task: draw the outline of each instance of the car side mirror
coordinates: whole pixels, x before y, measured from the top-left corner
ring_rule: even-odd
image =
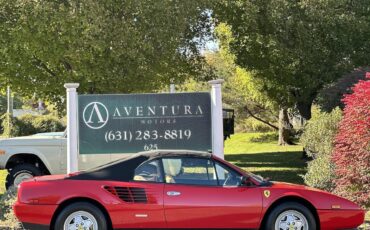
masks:
[[[243,175],[241,178],[241,184],[239,185],[244,186],[253,186],[254,184],[250,179],[250,177],[249,176]]]

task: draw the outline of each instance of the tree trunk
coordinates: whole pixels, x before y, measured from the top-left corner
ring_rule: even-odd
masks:
[[[290,140],[292,126],[289,120],[287,108],[281,108],[279,112],[279,137],[278,144],[281,145],[288,145],[292,144],[291,138]]]
[[[298,101],[296,105],[297,108],[301,116],[307,120],[311,119],[311,114],[312,100],[308,101]]]

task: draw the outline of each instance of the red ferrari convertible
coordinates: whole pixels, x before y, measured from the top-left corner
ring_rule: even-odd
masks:
[[[147,228],[234,228],[280,230],[311,230],[320,229],[324,230],[351,229],[358,227],[364,220],[364,211],[357,205],[347,200],[326,192],[304,186],[264,180],[208,153],[188,151],[158,151],[137,154],[125,159],[87,171],[66,175],[36,177],[20,184],[18,192],[18,199],[14,207],[15,213],[26,229],[46,229],[65,230]]]

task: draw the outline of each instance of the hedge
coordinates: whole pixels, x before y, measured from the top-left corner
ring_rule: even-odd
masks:
[[[306,151],[308,156],[312,157],[314,159],[308,163],[307,172],[303,177],[306,184],[310,186],[328,191],[332,191],[334,188],[334,179],[335,179],[333,163],[331,161],[331,156],[334,145],[334,138],[337,132],[339,122],[342,117],[342,112],[338,107],[330,113],[322,112],[316,108],[314,111],[312,119],[306,124],[305,128],[300,140]]]
[[[11,117],[6,113],[2,118],[3,135],[8,136],[25,136],[34,134],[38,133],[49,132],[53,132],[64,131],[66,125],[59,118],[53,115],[33,115],[29,114],[21,116],[17,118]]]

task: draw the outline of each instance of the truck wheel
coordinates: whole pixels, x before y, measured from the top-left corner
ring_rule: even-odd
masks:
[[[56,219],[54,228],[55,230],[74,229],[92,229],[107,230],[107,221],[104,215],[100,209],[93,205],[89,203],[85,202],[77,202],[71,204],[63,209],[58,215]]]
[[[12,169],[11,169],[6,178],[6,182],[5,185],[6,189],[7,189],[12,186],[13,186],[17,187],[21,182],[27,179],[31,178],[35,176],[39,176],[43,175],[40,169],[34,165],[28,163],[24,163],[16,166]]]

